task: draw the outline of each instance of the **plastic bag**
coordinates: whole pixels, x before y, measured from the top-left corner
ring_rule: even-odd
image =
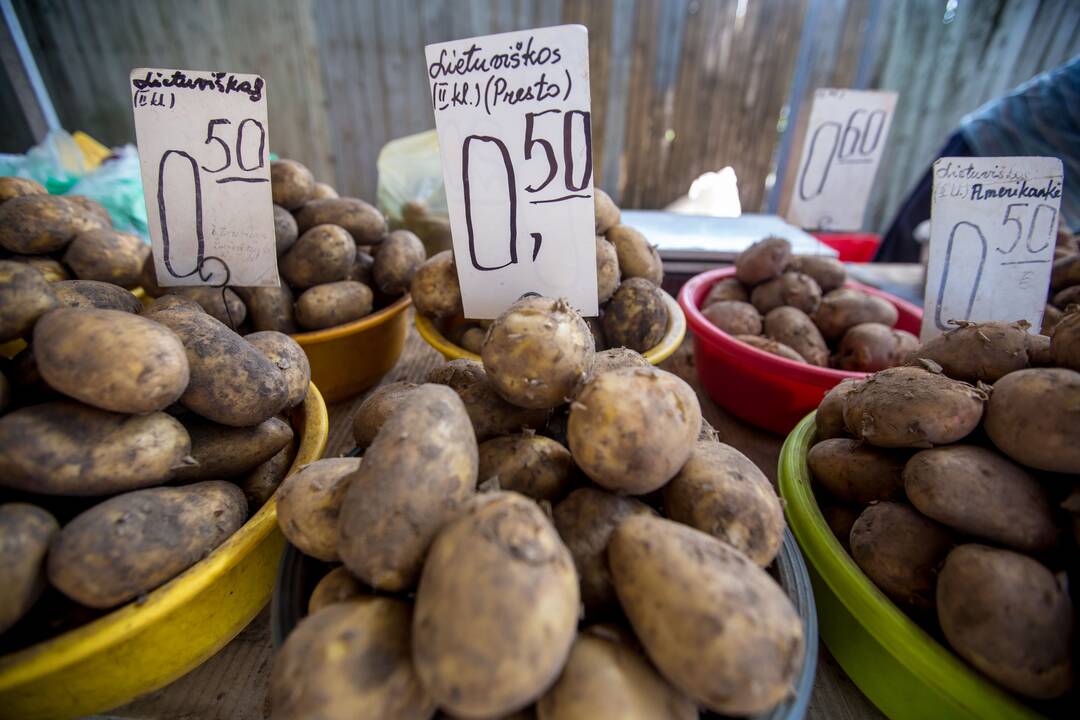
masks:
[[[54,130],[49,133],[44,141],[30,150],[24,155],[0,154],[0,176],[13,176],[33,179],[41,184],[52,194],[64,194],[88,172],[88,165],[85,156],[72,136],[63,130]]]
[[[74,184],[65,194],[84,195],[98,202],[107,209],[117,230],[141,235],[145,239],[149,238],[145,200],[138,154],[134,145],[114,149],[112,155],[97,168]]]
[[[429,131],[393,140],[384,145],[379,154],[377,162],[378,175],[377,202],[380,209],[390,220],[391,227],[408,229],[417,235],[425,245],[429,256],[451,247],[451,238],[441,161],[436,131]]]

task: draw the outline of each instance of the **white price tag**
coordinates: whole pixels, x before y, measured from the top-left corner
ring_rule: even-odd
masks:
[[[848,231],[861,229],[866,207],[888,135],[897,98],[896,92],[834,89],[816,89],[788,213],[788,221],[798,226],[811,229]]]
[[[525,293],[564,298],[587,317],[598,313],[595,249],[591,119],[587,29],[580,25],[569,25],[480,37],[426,46],[426,59],[442,161],[455,256],[465,313],[469,318],[492,318]]]
[[[990,321],[1028,320],[1032,332],[1038,332],[1045,307],[1053,259],[1063,181],[1063,168],[1060,159],[1044,157],[988,157],[980,158],[941,158],[934,162],[930,249],[921,339],[925,340],[950,329],[949,320]]]
[[[157,280],[162,286],[207,285],[278,286],[278,277],[270,179],[266,87],[260,76],[220,72],[141,68],[131,71],[130,80],[136,132]]]

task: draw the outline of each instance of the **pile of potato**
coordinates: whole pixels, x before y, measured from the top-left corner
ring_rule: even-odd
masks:
[[[0,259],[0,341],[9,353],[24,342],[24,348],[0,362],[0,586],[0,652],[15,649],[69,628],[104,611],[140,597],[186,570],[216,548],[271,496],[291,465],[297,444],[287,413],[305,400],[311,373],[303,350],[287,335],[269,330],[242,337],[187,298],[171,294],[144,307],[128,289],[100,280],[50,280],[46,273],[60,264],[54,258],[18,256]],[[87,218],[66,201],[43,194],[12,195],[26,182],[0,179],[0,235],[7,251],[16,240],[21,250],[61,253],[70,266],[78,242],[112,233],[105,215],[92,216],[98,228],[86,231]]]
[[[600,316],[585,320],[593,336],[595,351],[624,347],[642,353],[656,346],[667,332],[670,318],[662,289],[663,267],[658,252],[639,231],[620,223],[620,210],[603,190],[596,188],[594,192],[598,297]],[[423,264],[412,279],[411,294],[417,312],[441,324],[444,335],[471,353],[480,354],[489,321],[464,319],[460,289],[452,250],[436,253]]]
[[[1080,243],[1078,237],[1061,228],[1058,233],[1054,253],[1054,262],[1051,274],[1051,283],[1040,332],[1044,335],[1050,335],[1066,309],[1071,305],[1080,303]]]
[[[882,298],[851,288],[844,287],[847,277],[843,264],[832,258],[816,256],[792,256],[790,243],[782,238],[770,237],[756,243],[739,254],[735,262],[735,276],[715,283],[701,304],[702,313],[718,329],[753,347],[793,361],[850,371],[873,372],[900,364],[919,341],[913,334],[893,328],[899,318],[896,307]]]
[[[588,324],[565,301],[534,297],[518,301],[491,323],[479,348],[483,363],[458,359],[431,371],[424,384],[392,383],[374,390],[354,417],[354,437],[364,456],[320,460],[285,480],[278,493],[279,527],[302,553],[338,566],[327,573],[310,596],[307,617],[294,629],[276,657],[271,686],[272,717],[400,720],[435,716],[462,718],[698,718],[699,707],[737,717],[765,712],[790,695],[805,652],[802,622],[784,591],[766,571],[783,542],[784,522],[780,501],[764,473],[737,450],[719,442],[702,419],[696,395],[686,383],[626,348],[596,352]]]
[[[949,645],[975,668],[1010,691],[1035,699],[1060,698],[1073,688],[1075,613],[1064,575],[1076,571],[1080,525],[1080,313],[1065,314],[1050,337],[1027,333],[1027,322],[964,323],[914,349],[904,366],[883,370],[863,380],[845,380],[826,395],[816,416],[816,442],[807,454],[824,515],[857,564],[880,589],[924,625],[939,630]]]

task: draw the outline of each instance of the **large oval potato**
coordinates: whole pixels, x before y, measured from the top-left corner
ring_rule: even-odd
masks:
[[[572,557],[548,519],[534,502],[513,492],[495,492],[476,496],[437,534],[424,567],[417,594],[412,641],[414,663],[423,684],[443,710],[465,717],[495,717],[521,709],[539,697],[554,683],[566,661],[576,633],[580,599]]]
[[[898,312],[895,306],[882,298],[851,288],[840,288],[824,294],[817,310],[813,315],[813,320],[826,340],[838,340],[852,327],[861,323],[875,322],[894,327],[898,319]]]
[[[0,485],[37,494],[88,496],[105,495],[161,484],[169,480],[191,450],[190,438],[180,422],[164,412],[130,416],[104,411],[72,401],[61,400],[33,405],[12,411],[0,418]]]
[[[389,233],[385,239],[378,245],[374,255],[372,275],[375,285],[382,293],[392,296],[400,295],[409,289],[413,277],[416,271],[426,260],[426,251],[424,245],[416,235],[407,230],[396,230]]]
[[[49,582],[68,597],[86,606],[103,609],[113,607],[153,590],[204,558],[244,523],[248,514],[243,492],[233,484],[220,481],[210,481],[176,488],[162,487],[139,490],[114,497],[90,508],[65,525],[51,547],[47,562]]]
[[[79,233],[68,246],[63,259],[79,279],[109,282],[125,288],[132,288],[138,284],[143,265],[150,253],[150,246],[136,235],[118,232],[110,228],[101,227]]]
[[[45,559],[50,544],[59,530],[59,525],[53,516],[42,508],[26,503],[5,503],[0,505],[0,582],[4,589],[0,596],[0,635],[16,623],[32,607],[47,586]]]
[[[262,331],[243,336],[247,341],[262,352],[284,374],[287,390],[286,409],[298,406],[306,399],[311,379],[310,363],[302,347],[288,335],[275,331]]]
[[[1010,373],[995,383],[987,408],[984,428],[997,448],[1015,461],[1032,468],[1059,473],[1080,474],[1080,373],[1062,368],[1031,368]]]
[[[461,293],[452,251],[446,250],[433,255],[416,270],[410,288],[410,293],[417,312],[423,315],[438,319],[449,318],[463,313]]]
[[[463,359],[459,359],[433,369],[425,381],[450,386],[463,401],[477,440],[482,442],[491,438],[519,432],[529,429],[535,430],[544,427],[548,413],[546,409],[521,408],[505,400],[496,390],[479,362]]]
[[[833,438],[820,441],[811,448],[807,456],[807,462],[817,483],[838,500],[863,505],[884,500],[902,499],[904,488],[902,474],[908,455],[897,451],[880,448],[849,438]]]
[[[607,193],[598,187],[594,187],[594,195],[595,231],[596,235],[603,235],[620,222],[620,211],[611,198]]]
[[[612,535],[607,554],[619,600],[647,654],[667,680],[712,711],[732,715],[752,715],[765,712],[787,696],[802,663],[805,649],[802,622],[781,586],[741,552],[710,535],[672,521],[646,515],[636,515],[623,521]]]
[[[763,318],[755,306],[747,302],[732,300],[722,300],[713,302],[701,312],[712,324],[720,330],[731,335],[760,335],[762,331],[762,322]]]
[[[670,321],[669,313],[661,289],[646,278],[629,278],[620,284],[606,307],[602,320],[604,335],[609,345],[627,347],[638,352],[645,352],[657,345],[664,336]]]
[[[643,278],[658,286],[663,282],[663,265],[656,248],[648,242],[644,235],[635,229],[625,225],[619,224],[612,227],[605,233],[606,239],[615,246],[622,279]]]
[[[365,449],[370,445],[385,422],[417,385],[410,382],[395,382],[375,388],[362,402],[353,419],[353,436],[358,448]]]
[[[940,365],[944,374],[951,378],[973,383],[979,381],[992,383],[1009,373],[1028,367],[1029,361],[1027,350],[1027,323],[985,322],[977,323],[957,322],[957,327],[933,338],[922,344],[909,353],[910,360],[927,359]]]
[[[205,480],[234,478],[250,471],[275,455],[292,440],[294,434],[290,424],[276,417],[269,418],[258,425],[247,427],[232,427],[217,424],[194,415],[181,418],[191,440],[191,457],[195,462],[187,463],[176,471],[172,479],[177,482],[187,483]]]
[[[363,463],[352,477],[343,502],[339,519],[338,553],[346,567],[357,577],[375,589],[398,591],[414,587],[426,553],[439,528],[474,491],[477,483],[478,449],[463,402],[450,388],[428,383],[411,391],[385,423],[365,453]]]
[[[298,237],[298,228],[295,219],[290,211],[280,205],[274,204],[273,210],[275,233],[276,251],[279,257],[286,252],[296,241]]]
[[[598,234],[595,239],[596,253],[598,297],[598,301],[601,305],[607,302],[619,286],[621,279],[621,273],[619,265],[617,252],[613,244]]]
[[[48,253],[63,249],[78,233],[107,226],[101,218],[89,213],[77,203],[67,198],[54,195],[23,195],[6,201],[0,207],[0,246],[13,253],[31,255]]]
[[[816,441],[820,441],[833,438],[847,437],[847,431],[843,417],[843,411],[847,396],[861,380],[849,378],[842,381],[827,392],[817,410],[815,415]]]
[[[826,342],[809,316],[797,308],[789,306],[781,306],[770,311],[764,318],[764,333],[768,338],[791,348],[809,363],[821,367],[828,367],[829,351]]]
[[[338,525],[342,504],[351,479],[362,463],[360,458],[343,457],[322,459],[306,465],[283,481],[277,493],[277,506],[278,524],[286,538],[306,555],[327,562],[339,561],[338,544]]]
[[[787,266],[787,270],[805,274],[811,277],[818,285],[822,293],[826,293],[843,286],[847,279],[847,272],[842,262],[834,258],[823,256],[793,256]]]
[[[304,291],[296,302],[295,311],[297,323],[305,330],[313,331],[345,324],[358,320],[370,314],[373,308],[374,295],[371,289],[362,283],[353,281],[340,281],[315,286]]]
[[[293,292],[284,281],[279,287],[258,287],[242,288],[238,287],[234,289],[247,308],[252,327],[256,332],[271,331],[292,334],[299,331],[295,316]]]
[[[68,396],[105,410],[133,414],[144,414],[164,409],[178,400],[187,388],[189,380],[188,360],[183,344],[173,332],[152,320],[123,311],[80,308],[60,308],[44,315],[34,327],[34,348],[39,371],[48,384]]]
[[[292,288],[303,289],[322,284],[345,280],[353,267],[357,251],[355,242],[346,230],[336,225],[321,224],[304,231],[296,242],[280,259],[280,273]]]
[[[51,287],[61,306],[68,307],[96,308],[122,311],[130,313],[140,313],[143,307],[138,297],[124,288],[105,282],[86,280],[65,280],[52,283]]]
[[[11,176],[0,177],[0,203],[25,195],[48,195],[47,189],[34,179]]]
[[[270,171],[272,196],[274,204],[289,210],[295,210],[305,204],[311,197],[314,191],[315,181],[313,174],[307,167],[296,161],[287,159],[272,160]]]
[[[750,302],[763,315],[780,306],[792,306],[809,315],[816,311],[820,303],[822,295],[821,289],[810,276],[798,272],[786,271],[779,276],[761,283],[753,288]]]
[[[40,317],[50,310],[59,307],[60,303],[50,285],[36,268],[22,263],[0,260],[0,343],[19,338],[29,334]]]
[[[918,338],[908,332],[895,329],[879,323],[861,323],[852,327],[845,333],[838,346],[835,365],[838,369],[860,372],[875,372],[903,363],[919,345]]]
[[[735,259],[735,278],[744,285],[750,287],[779,276],[788,265],[791,259],[791,245],[787,240],[777,237],[768,237],[755,243],[741,252]]]
[[[298,229],[302,233],[317,225],[330,224],[342,227],[352,236],[357,245],[377,245],[387,233],[387,225],[384,216],[375,208],[361,199],[341,197],[314,200],[307,202],[296,214]]]
[[[327,606],[347,601],[370,592],[343,566],[338,566],[326,574],[315,586],[308,601],[308,615],[312,615]]]
[[[536,500],[556,501],[564,495],[573,483],[575,466],[569,450],[555,440],[531,433],[492,438],[478,446],[478,480],[482,483],[495,478],[500,489],[514,491]]]

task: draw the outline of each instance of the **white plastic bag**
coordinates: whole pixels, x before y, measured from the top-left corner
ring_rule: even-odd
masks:
[[[388,217],[393,228],[405,228],[415,233],[423,242],[429,255],[450,248],[452,244],[439,148],[435,129],[390,141],[380,151],[377,162],[378,175],[377,202],[380,210]]]

